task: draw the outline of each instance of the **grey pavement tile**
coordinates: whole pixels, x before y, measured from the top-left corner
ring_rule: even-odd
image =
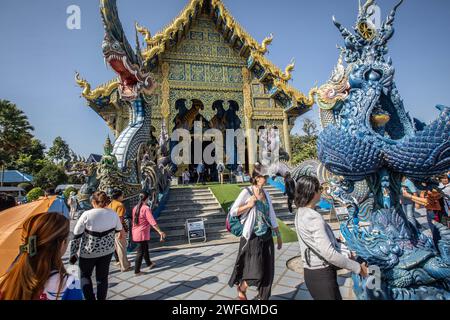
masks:
[[[221,264],[219,263],[220,264],[215,264],[210,267],[209,270],[213,271],[214,272],[222,272],[226,270],[230,269],[230,266]]]
[[[302,283],[303,283],[303,279],[301,280],[300,280],[297,278],[293,278],[285,276],[282,276],[277,283],[280,285],[287,286],[287,287],[296,288]]]
[[[118,300],[125,300],[126,298],[120,295],[115,295],[111,297],[106,298],[108,299],[106,300],[113,300],[111,301]]]
[[[276,285],[272,290],[272,296],[280,296],[288,299],[292,299],[297,291],[297,289],[281,285]]]
[[[172,297],[176,297],[178,299],[184,299],[185,297],[193,292],[193,288],[184,285],[180,285],[173,290],[169,291],[168,296]]]
[[[134,298],[142,294],[147,291],[147,289],[136,285],[120,293],[123,296],[127,298]]]
[[[151,277],[153,278],[147,279],[138,284],[141,286],[148,289],[152,289],[152,288],[157,286],[164,282],[162,281],[164,280],[155,277]]]
[[[313,300],[313,299],[310,294],[308,290],[298,290],[297,294],[295,296],[295,300]]]
[[[191,277],[192,279],[192,275],[190,275],[182,273],[179,273],[173,277],[169,279],[168,278],[168,282],[179,282],[188,281]]]
[[[288,269],[287,269],[286,273],[284,275],[292,278],[303,279],[303,275],[301,274]]]
[[[218,292],[220,296],[221,295],[227,297],[231,299],[235,299],[238,296],[236,287],[229,287],[227,284],[222,290]]]
[[[197,290],[185,297],[185,300],[209,300],[213,295],[212,293],[200,290]]]
[[[208,283],[213,283],[212,278],[203,278],[196,276],[195,276],[188,281],[184,283],[183,284],[190,287],[194,289],[198,289],[201,288]],[[218,281],[213,281],[216,282]]]
[[[212,283],[208,283],[202,286],[202,290],[210,292],[216,294],[226,286],[229,286],[227,285],[222,284],[224,283],[214,282]]]
[[[128,289],[134,285],[135,284],[125,281],[123,281],[119,283],[110,283],[109,286],[110,286],[108,290],[112,290],[111,291],[116,293],[120,293]]]
[[[190,266],[191,267],[186,268],[183,270],[180,271],[183,273],[191,276],[195,276],[201,273],[203,274],[205,271],[202,269]]]
[[[132,272],[120,272],[120,273],[113,275],[117,278],[123,280],[127,280],[133,277],[134,277],[134,273]]]
[[[167,270],[157,273],[153,274],[157,277],[164,280],[169,280],[173,277],[177,275],[178,273],[171,270]]]
[[[165,294],[152,291],[154,290],[149,290],[147,291],[146,291],[135,299],[136,300],[162,300],[162,299],[165,295]]]
[[[209,300],[215,300],[226,301],[231,300],[227,297],[219,295],[216,295],[214,296]]]

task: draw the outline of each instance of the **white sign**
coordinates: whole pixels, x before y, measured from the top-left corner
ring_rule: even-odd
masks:
[[[349,213],[347,208],[345,207],[335,207],[336,217],[339,222],[343,222],[348,221],[349,217]]]
[[[190,219],[186,220],[186,229],[189,243],[191,243],[191,240],[196,240],[203,239],[204,242],[206,242],[206,233],[205,229],[204,220],[202,219]]]

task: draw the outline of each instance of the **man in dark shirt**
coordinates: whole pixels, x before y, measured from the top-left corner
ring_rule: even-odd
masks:
[[[288,204],[289,212],[292,213],[293,213],[292,205],[295,197],[295,189],[296,187],[295,182],[292,178],[289,172],[288,171],[285,175],[284,179],[285,187],[285,191],[284,195],[286,195],[288,199]]]

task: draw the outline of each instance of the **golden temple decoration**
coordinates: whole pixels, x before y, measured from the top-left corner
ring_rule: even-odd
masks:
[[[80,74],[76,71],[76,83],[83,89],[82,94],[83,97],[89,100],[93,100],[98,98],[101,97],[105,97],[110,95],[113,91],[119,87],[119,83],[118,79],[114,79],[105,84],[98,87],[95,90],[91,91],[91,86],[85,79],[81,78]]]
[[[164,119],[166,119],[169,117],[170,113],[169,94],[170,94],[169,75],[169,64],[165,61],[162,65],[162,84],[161,88],[162,96],[161,113]]]
[[[247,68],[243,66],[242,70],[243,78],[243,90],[244,106],[244,110],[245,116],[249,119],[251,119],[253,115],[253,109],[251,101],[251,89],[249,81],[250,81],[250,74]]]
[[[307,97],[302,93],[296,89],[285,82],[277,79],[274,80],[274,85],[284,92],[288,95],[292,97],[294,101],[300,104],[302,104],[310,108],[313,104],[314,106],[315,101],[314,97],[317,92],[318,88],[316,87],[311,89]]]

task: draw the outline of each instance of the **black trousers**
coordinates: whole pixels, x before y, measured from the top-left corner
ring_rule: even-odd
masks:
[[[110,254],[102,257],[94,258],[84,258],[80,257],[79,262],[79,266],[81,273],[81,284],[84,296],[86,300],[106,300],[107,295],[108,285],[109,268],[113,253]],[[96,272],[97,296],[95,296],[93,289],[92,279],[91,279],[94,267]]]
[[[331,267],[326,268],[311,270],[304,267],[304,276],[306,285],[310,293],[314,300],[342,300],[337,281],[337,272],[335,268]]]
[[[135,274],[139,273],[140,271],[143,259],[144,259],[148,267],[152,263],[150,258],[149,251],[148,241],[144,241],[142,242],[136,242],[137,246],[137,253],[135,259]]]
[[[294,196],[290,196],[289,194],[287,200],[288,204],[288,208],[290,213],[293,213],[292,204],[293,206]]]

